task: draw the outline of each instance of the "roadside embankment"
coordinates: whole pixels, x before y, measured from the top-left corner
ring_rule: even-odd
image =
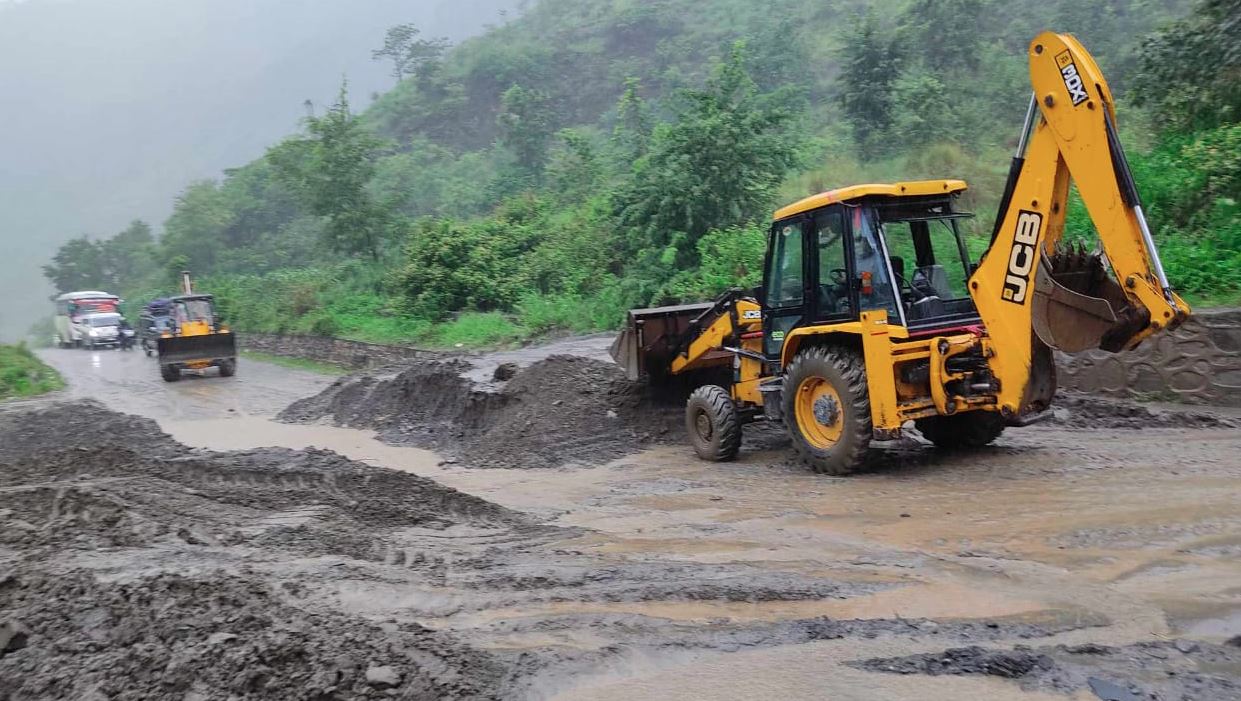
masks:
[[[237,335],[243,346],[247,349],[278,356],[302,358],[353,369],[368,368],[415,360],[431,359],[443,356],[440,352],[400,345],[379,344],[322,336],[275,334],[242,332]]]
[[[59,374],[41,361],[24,345],[0,345],[0,401],[14,398],[34,396],[58,389],[64,386]]]
[[[1092,351],[1074,356],[1058,355],[1059,383],[1062,388],[1126,398],[1148,399],[1227,406],[1241,406],[1241,309],[1199,311],[1181,327],[1147,341],[1133,351],[1120,354]]]

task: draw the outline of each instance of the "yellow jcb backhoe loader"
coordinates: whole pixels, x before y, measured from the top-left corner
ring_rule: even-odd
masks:
[[[237,363],[236,336],[220,321],[212,295],[194,293],[189,272],[182,272],[183,294],[169,298],[170,324],[157,340],[157,357],[162,378],[169,383],[180,379],[184,369],[200,370],[216,366],[222,378],[235,375]]]
[[[1172,290],[1162,267],[1116,132],[1113,96],[1096,63],[1073,36],[1047,32],[1030,43],[1028,58],[1034,91],[988,249],[977,264],[972,263],[958,221],[971,215],[956,208],[966,183],[952,180],[856,185],[814,195],[774,213],[762,286],[753,297],[734,291],[709,304],[633,310],[611,353],[632,379],[646,376],[658,384],[680,377],[697,386],[686,403],[686,426],[697,454],[708,460],[729,460],[739,452],[742,425],[757,418],[784,422],[799,454],[819,473],[846,474],[859,466],[872,440],[895,439],[910,420],[925,438],[942,447],[981,446],[993,440],[1008,426],[1024,426],[1047,416],[1056,387],[1052,348],[1072,353],[1094,348],[1121,353],[1155,333],[1181,325],[1191,310]],[[1076,186],[1097,230],[1101,250],[1090,253],[1062,245],[1070,179]]]

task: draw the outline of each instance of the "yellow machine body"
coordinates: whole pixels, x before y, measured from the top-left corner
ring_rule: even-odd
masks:
[[[1112,94],[1095,61],[1073,36],[1046,32],[1033,39],[1028,50],[1033,95],[990,245],[977,265],[969,261],[952,203],[968,186],[953,179],[846,186],[811,196],[775,212],[762,294],[731,292],[713,303],[632,311],[612,354],[632,378],[698,377],[727,391],[738,421],[720,423],[717,405],[690,397],[686,424],[700,456],[726,460],[739,448],[739,438],[714,429],[762,417],[784,420],[798,448],[818,470],[841,473],[852,470],[869,439],[894,439],[911,420],[938,444],[983,443],[997,435],[1004,425],[1023,425],[1046,415],[1056,387],[1052,348],[1072,353],[1096,347],[1118,353],[1184,321],[1191,313],[1165,276],[1116,132]],[[913,305],[934,310],[947,305],[915,284],[919,275],[938,275],[926,232],[936,221],[952,227],[965,263],[968,298],[951,299],[954,311],[914,323]],[[1064,247],[1063,237],[1070,182],[1074,182],[1098,233],[1099,250],[1092,254]],[[865,243],[859,237],[872,220],[909,223],[918,264],[911,282],[904,278],[904,259],[891,254],[885,226],[878,222]],[[818,226],[834,212],[853,241],[844,246],[846,264],[824,263],[817,248],[828,230]],[[882,260],[894,303],[868,305],[858,290],[869,290],[874,280],[857,259]],[[781,306],[774,278],[782,262],[806,270],[794,306]],[[852,300],[847,315],[816,297],[822,287]],[[781,243],[781,236],[795,235],[802,244]]]

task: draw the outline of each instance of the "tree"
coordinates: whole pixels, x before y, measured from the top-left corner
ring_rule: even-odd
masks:
[[[92,289],[97,289],[104,286],[100,273],[99,256],[99,248],[84,235],[67,242],[61,246],[53,257],[52,262],[43,266],[43,274],[59,292]]]
[[[805,106],[797,95],[785,89],[761,95],[745,69],[745,43],[735,43],[727,59],[716,66],[704,89],[683,91],[675,122],[660,125],[653,133],[649,154],[635,163],[628,181],[616,197],[618,219],[628,229],[630,251],[660,258],[663,264],[684,268],[697,264],[697,241],[710,230],[731,228],[767,216],[776,188],[798,160],[793,126]]]
[[[376,170],[376,162],[382,143],[351,112],[347,96],[347,85],[343,83],[337,101],[320,117],[306,118],[308,137],[291,139],[272,149],[268,155],[278,177],[298,195],[312,213],[325,219],[323,233],[326,244],[335,251],[348,254],[364,254],[378,260],[382,242],[390,231],[393,220],[391,210],[376,202],[368,188]]]
[[[860,157],[870,158],[880,154],[884,150],[883,141],[893,122],[892,86],[899,74],[899,58],[893,42],[881,36],[881,31],[874,13],[868,11],[858,21],[846,39],[840,79],[844,112],[849,122]]]
[[[547,95],[540,91],[514,84],[502,94],[500,111],[497,117],[497,122],[500,129],[500,143],[512,152],[518,166],[524,174],[537,182],[541,177],[547,161],[549,147],[553,137],[552,116]]]
[[[178,197],[173,212],[165,223],[163,245],[166,256],[183,256],[196,272],[201,274],[213,271],[224,246],[223,234],[237,219],[227,198],[216,181],[205,180],[190,184]]]
[[[1165,127],[1183,130],[1209,128],[1241,121],[1241,0],[1200,0],[1194,12],[1188,17],[1149,37],[1143,42],[1141,66],[1133,96],[1136,102],[1152,106]]]
[[[630,77],[625,80],[623,93],[616,106],[616,119],[612,134],[612,144],[622,163],[630,164],[647,154],[652,130],[652,118],[649,106],[641,96],[641,83],[638,78]]]
[[[389,28],[386,34],[383,47],[372,52],[372,59],[377,60],[385,59],[392,62],[392,74],[398,83],[408,76],[423,76],[435,67],[449,45],[448,40],[443,38],[429,39],[419,39],[420,31],[414,24],[403,24]]]
[[[957,72],[972,76],[977,72],[985,32],[978,24],[986,14],[983,0],[917,0],[901,14],[900,40],[904,46],[917,47],[914,52],[934,73]]]
[[[149,274],[153,265],[155,253],[154,238],[150,226],[142,220],[133,220],[128,227],[111,238],[97,244],[101,275],[110,289],[121,290],[130,287],[140,278]]]

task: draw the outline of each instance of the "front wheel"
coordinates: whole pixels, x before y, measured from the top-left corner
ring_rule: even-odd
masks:
[[[1005,427],[1004,418],[996,412],[974,411],[966,413],[947,416],[936,416],[915,420],[915,426],[922,435],[940,448],[950,450],[979,448],[989,444],[1001,435]]]
[[[221,360],[218,366],[220,377],[231,377],[235,374],[237,361],[235,359]]]
[[[167,382],[175,382],[181,380],[181,372],[179,368],[171,365],[161,365],[160,370],[163,380]]]
[[[695,451],[700,458],[713,462],[730,461],[736,458],[740,449],[742,424],[735,404],[727,391],[718,385],[705,385],[693,390],[686,404],[686,428]]]
[[[784,412],[786,424],[795,449],[806,463],[817,473],[834,475],[844,475],[855,471],[863,462],[873,435],[873,431],[865,366],[862,356],[849,349],[831,346],[818,346],[801,351],[789,366],[784,379]]]

